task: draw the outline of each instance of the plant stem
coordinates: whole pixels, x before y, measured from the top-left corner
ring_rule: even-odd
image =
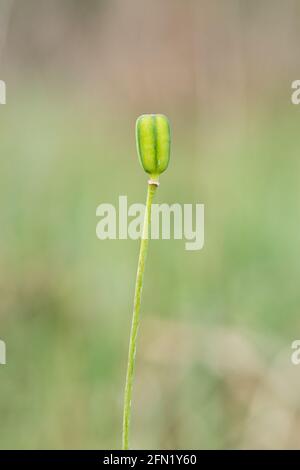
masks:
[[[141,241],[136,279],[134,299],[133,315],[132,320],[129,348],[127,369],[125,389],[124,399],[123,420],[123,439],[122,446],[123,450],[129,450],[129,436],[131,412],[131,406],[136,352],[137,337],[139,325],[141,299],[145,266],[148,248],[151,219],[151,207],[157,184],[148,184],[148,188],[146,206],[144,217],[143,233]]]

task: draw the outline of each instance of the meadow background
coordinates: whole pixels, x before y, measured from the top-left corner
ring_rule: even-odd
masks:
[[[145,201],[147,177],[139,166],[135,148],[134,125],[138,114],[162,112],[170,117],[173,134],[171,161],[168,171],[162,176],[156,202],[205,203],[205,248],[198,252],[184,251],[184,241],[152,241],[147,265],[138,350],[131,439],[133,448],[210,448],[300,448],[300,369],[290,363],[292,341],[300,337],[299,257],[300,171],[299,144],[300,108],[291,104],[291,81],[300,78],[300,3],[296,0],[197,0],[51,0],[0,0],[0,78],[7,83],[7,104],[0,107],[0,336],[7,344],[7,365],[0,367],[0,448],[120,448],[123,393],[139,242],[133,241],[99,241],[96,237],[96,207],[103,202],[117,203],[119,195],[127,195],[129,203]]]

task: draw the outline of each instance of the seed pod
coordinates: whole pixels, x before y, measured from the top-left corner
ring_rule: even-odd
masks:
[[[165,171],[168,166],[170,155],[170,125],[167,117],[161,114],[148,114],[139,116],[136,122],[136,134],[137,150],[141,164],[145,171],[150,174],[152,181],[157,181],[160,174]]]

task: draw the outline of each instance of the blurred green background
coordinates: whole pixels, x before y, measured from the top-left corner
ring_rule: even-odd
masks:
[[[146,272],[136,372],[131,439],[133,448],[300,448],[300,369],[291,364],[291,342],[300,337],[299,252],[300,173],[299,142],[300,108],[291,104],[291,82],[299,77],[300,3],[296,1],[183,0],[62,0],[0,0],[0,78],[7,84],[7,104],[0,107],[0,228],[0,338],[6,342],[8,364],[0,366],[0,448],[120,448],[123,395],[134,286],[139,243],[135,241],[101,241],[96,238],[96,207],[103,202],[117,203],[119,195],[127,195],[129,203],[145,201],[147,179],[138,162],[135,148],[134,127],[136,117],[141,113],[162,112],[170,117],[173,134],[171,163],[163,178],[155,202],[205,203],[205,248],[198,252],[185,251],[184,241],[152,241]]]

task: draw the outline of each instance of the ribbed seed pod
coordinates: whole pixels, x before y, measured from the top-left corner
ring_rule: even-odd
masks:
[[[161,173],[165,171],[168,166],[170,155],[170,125],[167,117],[161,114],[146,114],[139,117],[136,122],[136,134],[137,150],[141,164],[145,171],[150,174],[152,180],[156,181]]]

